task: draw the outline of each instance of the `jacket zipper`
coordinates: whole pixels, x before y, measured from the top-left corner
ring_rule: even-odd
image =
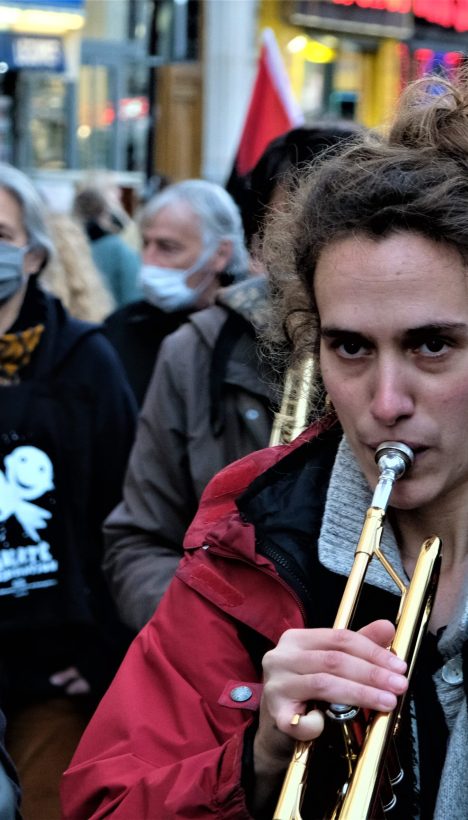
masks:
[[[261,549],[260,553],[269,559],[273,564],[282,566],[295,580],[300,588],[308,595],[308,591],[306,585],[292,567],[286,556],[272,547],[256,538],[256,543]],[[273,576],[287,591],[294,598],[305,624],[308,622],[306,608],[301,597],[292,586],[280,574]],[[247,561],[238,555],[227,555],[223,550],[218,550],[216,544],[212,544],[207,540],[203,548],[208,549],[215,554],[228,559],[239,561],[252,565],[252,561]],[[258,570],[272,576],[272,573],[260,566],[256,566]]]
[[[279,574],[279,579],[293,596],[297,603],[302,615],[305,625],[307,622],[307,612],[303,597],[308,598],[309,598],[309,591],[305,582],[296,570],[291,560],[281,551],[261,539],[255,539],[260,553],[272,561],[274,565],[282,567],[291,578],[294,583],[294,587],[285,579]],[[303,592],[303,596],[299,593]]]

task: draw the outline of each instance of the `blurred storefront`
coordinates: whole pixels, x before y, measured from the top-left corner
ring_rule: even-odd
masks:
[[[182,94],[195,70],[199,86],[201,73],[198,64],[198,0],[63,0],[0,0],[0,160],[11,162],[30,173],[52,190],[57,201],[69,196],[70,185],[98,169],[112,171],[121,187],[139,187],[157,168],[156,124],[161,106],[173,113],[175,99]],[[197,103],[200,108],[201,91],[197,86]],[[198,144],[198,156],[197,171],[200,165],[201,148]],[[163,147],[165,132],[163,124],[160,129]]]
[[[221,183],[229,172],[249,98],[262,28],[273,27],[284,57],[295,94],[308,122],[323,118],[345,118],[376,127],[388,121],[403,84],[429,70],[450,73],[465,62],[468,0],[226,0],[0,0],[0,160],[10,161],[56,188],[54,196],[59,203],[63,179],[75,181],[104,168],[116,174],[120,186],[135,188],[157,174],[175,180],[201,174]]]
[[[80,33],[84,24],[84,0],[50,0],[34,3],[29,0],[8,1],[0,4],[0,159],[25,168],[40,166],[54,168],[66,167],[72,161],[68,132],[74,109],[74,94],[79,65]]]
[[[410,80],[430,70],[448,73],[455,71],[465,58],[464,53],[468,47],[461,33],[468,29],[468,2],[456,0],[338,0],[261,0],[260,27],[269,26],[273,28],[282,47],[295,93],[308,121],[324,118],[340,118],[354,120],[370,127],[379,126],[389,120],[401,89]]]

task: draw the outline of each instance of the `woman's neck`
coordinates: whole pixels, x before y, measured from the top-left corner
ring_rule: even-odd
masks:
[[[392,524],[400,550],[403,564],[408,577],[412,577],[421,546],[425,539],[434,534],[442,539],[442,564],[436,597],[430,621],[430,629],[434,632],[449,623],[453,615],[468,573],[468,504],[460,504],[459,500],[455,505],[447,503],[442,512],[433,507],[429,510],[405,511],[391,511]]]
[[[443,505],[433,505],[415,510],[390,510],[389,515],[402,555],[411,558],[416,559],[423,541],[432,534],[440,537],[443,543],[443,568],[447,571],[458,566],[464,565],[468,558],[468,491],[465,498],[460,498],[460,493],[445,499]]]

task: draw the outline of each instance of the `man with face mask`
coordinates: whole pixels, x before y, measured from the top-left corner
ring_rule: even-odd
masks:
[[[100,568],[101,523],[120,497],[123,475],[134,431],[135,403],[118,357],[97,326],[70,318],[60,302],[40,288],[39,273],[54,252],[43,218],[44,205],[26,176],[11,166],[0,164],[0,706],[7,716],[7,747],[18,769],[23,790],[23,820],[59,820],[58,782],[92,711],[110,681],[126,647],[128,634],[117,620]],[[0,802],[0,817],[7,817]]]
[[[191,313],[211,305],[220,286],[231,283],[245,276],[249,262],[244,242],[241,218],[235,203],[223,188],[213,183],[197,179],[193,179],[170,185],[150,200],[143,210],[139,220],[143,247],[140,281],[144,299],[119,309],[105,321],[106,335],[116,348],[123,362],[130,383],[134,390],[138,403],[142,403],[162,340],[181,325]]]

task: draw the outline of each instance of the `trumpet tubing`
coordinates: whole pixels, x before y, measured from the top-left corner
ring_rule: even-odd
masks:
[[[306,429],[309,420],[310,398],[314,374],[314,362],[312,357],[306,357],[298,367],[288,369],[286,375],[281,406],[274,418],[269,444],[271,446],[289,443]]]
[[[368,566],[372,558],[377,558],[401,591],[401,598],[394,639],[390,648],[396,655],[406,661],[410,679],[427,625],[436,591],[441,559],[441,540],[435,536],[428,538],[422,545],[410,585],[404,583],[381,551],[380,546],[386,509],[394,482],[410,467],[413,457],[411,450],[399,442],[384,442],[376,450],[376,460],[379,466],[380,476],[355,552],[353,566],[335,619],[334,628],[348,628],[355,613]],[[396,709],[388,713],[374,712],[364,723],[362,713],[350,707],[332,704],[326,713],[342,727],[342,755],[347,762],[348,776],[342,784],[331,810],[326,816],[332,820],[366,820],[378,811],[380,817],[394,805],[393,787],[401,778],[395,744],[404,698],[400,697]],[[296,745],[283,785],[273,820],[302,820],[301,808],[307,783],[307,774],[313,742],[301,742]]]

